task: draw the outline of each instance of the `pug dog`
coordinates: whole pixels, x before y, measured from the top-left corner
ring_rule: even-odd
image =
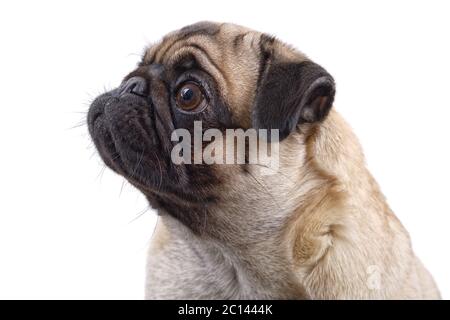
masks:
[[[413,252],[409,235],[389,207],[376,182],[366,167],[362,150],[350,127],[332,107],[335,93],[335,82],[329,73],[302,53],[269,35],[228,23],[200,22],[170,33],[159,42],[147,48],[138,66],[126,76],[119,87],[96,98],[88,113],[89,132],[100,155],[107,166],[126,179],[144,194],[159,216],[148,254],[146,299],[438,299],[440,295],[432,277]],[[202,133],[211,128],[224,133],[230,129],[252,129],[278,133],[278,139],[266,138],[266,144],[277,147],[278,167],[273,170],[257,163],[174,163],[172,155],[174,146],[173,134],[178,128],[194,134],[194,122],[202,122]],[[202,148],[221,141],[216,140],[202,141]],[[258,148],[248,147],[246,157]],[[187,157],[195,157],[197,151],[193,150]]]

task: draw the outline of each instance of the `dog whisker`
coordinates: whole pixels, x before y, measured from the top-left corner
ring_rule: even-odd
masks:
[[[123,190],[126,183],[127,182],[125,178],[123,178],[122,181],[120,190],[119,194],[119,198],[122,194]]]
[[[140,218],[152,208],[149,206],[148,206],[141,211],[137,213],[137,215],[128,223],[130,224],[134,222]]]
[[[91,159],[96,155],[99,153],[95,150],[97,149],[94,149],[94,150],[90,156],[89,159]],[[87,148],[92,148],[92,145],[91,147],[87,146],[89,147]]]
[[[97,174],[97,178],[100,182],[102,179],[103,175],[106,168],[106,164],[103,164],[103,165],[98,175]]]
[[[138,167],[139,167],[144,156],[145,150],[145,146],[144,148],[143,146],[142,151],[134,168],[131,175],[131,178],[134,178],[134,176],[136,173],[138,169]]]
[[[161,189],[163,177],[163,173],[162,168],[159,157],[155,154],[154,153],[156,160],[157,158],[157,161],[159,169],[159,177],[158,186],[157,190],[160,191]]]
[[[67,130],[71,130],[80,128],[84,128],[86,125],[87,127],[87,125],[86,121],[83,121],[71,127],[67,128]]]

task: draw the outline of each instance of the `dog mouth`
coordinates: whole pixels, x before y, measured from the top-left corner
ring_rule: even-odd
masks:
[[[124,93],[117,89],[99,96],[92,104],[88,113],[88,128],[94,143],[104,163],[114,171],[128,179],[133,184],[144,190],[150,186],[160,186],[168,167],[161,154],[161,140],[156,129],[154,108],[151,102],[142,95],[130,93]],[[151,174],[156,172],[160,174]]]

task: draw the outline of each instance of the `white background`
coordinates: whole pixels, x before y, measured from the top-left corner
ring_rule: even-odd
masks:
[[[151,209],[134,220],[147,206],[142,196],[121,178],[103,167],[88,138],[86,125],[70,129],[83,122],[90,100],[106,88],[113,88],[134,67],[144,46],[170,31],[199,20],[229,21],[270,33],[295,46],[326,68],[337,80],[337,93],[335,106],[354,128],[364,147],[370,169],[379,182],[393,209],[410,232],[416,252],[432,272],[445,298],[450,298],[449,222],[450,218],[449,170],[450,110],[449,100],[450,56],[449,35],[450,25],[448,1],[328,1],[203,1],[124,1],[53,1],[2,1],[0,5],[0,261],[0,298],[143,298],[144,266],[146,250],[157,217]]]

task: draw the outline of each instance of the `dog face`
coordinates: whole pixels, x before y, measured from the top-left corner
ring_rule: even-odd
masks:
[[[330,110],[334,96],[334,83],[332,78],[323,68],[311,61],[302,54],[270,36],[235,25],[203,22],[183,28],[164,37],[162,41],[146,50],[137,68],[126,76],[119,87],[98,97],[91,105],[88,116],[89,131],[101,157],[108,167],[124,177],[146,195],[152,205],[173,215],[193,229],[199,224],[199,216],[209,215],[212,207],[231,201],[227,196],[226,188],[240,180],[244,187],[251,189],[257,181],[243,178],[249,173],[249,165],[174,164],[170,157],[174,144],[170,137],[175,129],[183,129],[194,134],[194,121],[201,121],[203,130],[214,128],[222,132],[232,128],[279,129],[281,146],[289,135],[300,134],[298,126],[304,124],[320,124]]]

